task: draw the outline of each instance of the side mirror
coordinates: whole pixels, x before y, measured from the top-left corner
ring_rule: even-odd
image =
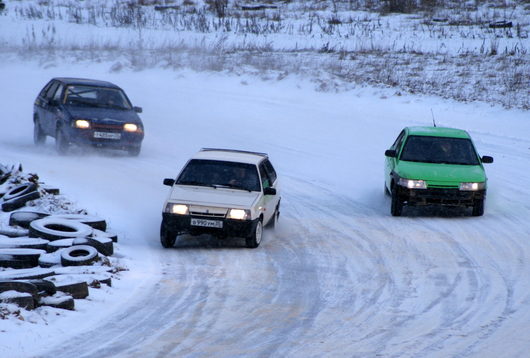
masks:
[[[277,193],[276,189],[271,187],[266,187],[268,188],[264,188],[264,195],[276,195]]]
[[[173,186],[175,183],[175,179],[166,178],[163,180],[163,184],[167,186]]]
[[[133,109],[136,113],[142,113],[143,111],[142,107],[140,107],[134,106]]]
[[[59,101],[52,99],[51,98],[48,102],[49,105],[55,107],[59,105]]]
[[[390,149],[389,149],[385,151],[385,155],[386,157],[390,157],[395,158],[397,153],[396,154],[396,150]]]
[[[493,157],[489,156],[482,156],[481,161],[486,164],[493,163],[494,161]]]

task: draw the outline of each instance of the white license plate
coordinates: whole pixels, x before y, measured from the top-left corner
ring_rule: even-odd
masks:
[[[223,227],[223,223],[222,221],[214,220],[191,218],[191,225],[193,226],[197,226],[215,228],[221,228]]]
[[[107,139],[112,139],[117,140],[121,139],[121,133],[107,132],[94,132],[94,138]]]

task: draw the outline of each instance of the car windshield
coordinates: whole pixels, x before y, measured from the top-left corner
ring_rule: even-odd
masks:
[[[455,164],[464,165],[477,165],[479,164],[477,155],[470,139],[462,138],[435,137],[429,136],[409,136],[403,148],[400,159],[406,161],[433,163]]]
[[[224,161],[194,159],[189,161],[177,180],[176,184],[187,185],[209,186],[216,188],[230,188],[251,191],[261,191],[257,169],[255,165],[250,164]]]
[[[71,85],[66,88],[64,96],[64,103],[68,105],[77,106],[97,107],[110,108],[125,110],[130,110],[132,107],[122,90],[114,88],[80,85]]]

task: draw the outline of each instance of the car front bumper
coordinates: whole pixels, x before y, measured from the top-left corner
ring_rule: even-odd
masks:
[[[189,234],[193,235],[208,234],[220,237],[247,237],[251,235],[259,220],[259,218],[252,220],[235,220],[223,218],[212,218],[200,216],[182,215],[178,215],[167,213],[162,213],[162,224],[168,232],[175,234]],[[192,218],[199,219],[203,219],[222,222],[222,228],[197,226],[191,224]]]
[[[122,130],[120,131],[107,131],[96,129],[85,129],[69,128],[67,133],[68,141],[74,144],[88,146],[108,148],[125,150],[140,147],[144,136],[143,132],[127,132]],[[98,138],[95,136],[95,132],[103,133],[109,138]],[[115,138],[111,138],[112,135]]]
[[[436,205],[457,206],[472,207],[476,201],[485,199],[486,195],[486,190],[472,191],[461,191],[456,188],[439,188],[417,189],[411,189],[400,186],[397,186],[397,194],[400,199],[401,200],[408,205]]]

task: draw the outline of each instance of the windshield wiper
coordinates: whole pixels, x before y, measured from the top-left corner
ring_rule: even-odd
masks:
[[[246,191],[251,192],[251,190],[237,185],[230,184],[226,183],[228,184],[214,184],[213,186],[217,188],[228,188],[233,189],[242,190]]]
[[[180,181],[182,182],[178,182],[175,184],[184,185],[201,186],[216,188],[217,188],[215,185],[201,182],[195,181]]]

